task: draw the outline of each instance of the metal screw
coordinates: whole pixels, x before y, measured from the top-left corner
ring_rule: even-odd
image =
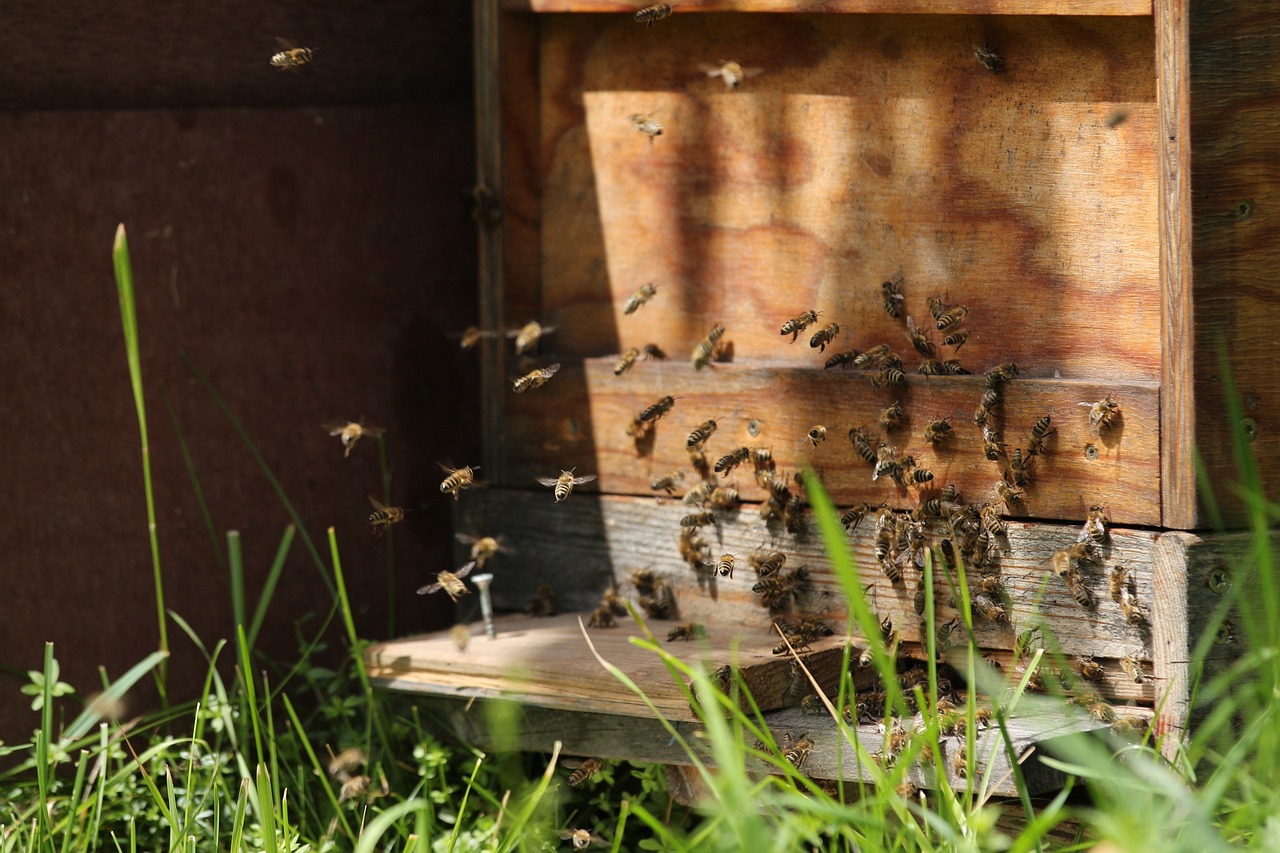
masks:
[[[1097,447],[1094,444],[1090,443],[1084,447],[1084,454],[1087,459],[1091,460],[1096,460],[1099,454]]]
[[[1258,423],[1252,418],[1247,417],[1242,420],[1241,425],[1244,432],[1249,441],[1252,442],[1256,440],[1258,432]]]
[[[1231,587],[1231,578],[1229,570],[1226,566],[1221,564],[1214,567],[1210,572],[1207,579],[1207,584],[1212,591],[1219,594],[1225,593]]]
[[[1237,221],[1247,219],[1252,216],[1255,207],[1253,199],[1242,199],[1235,204],[1232,214]]]
[[[760,432],[760,424],[758,420],[753,418],[748,421],[747,426],[748,433],[752,437],[757,437]]]
[[[481,609],[487,636],[491,639],[496,638],[496,630],[490,593],[490,585],[494,576],[487,573],[473,576],[472,581],[478,590],[480,599]]]

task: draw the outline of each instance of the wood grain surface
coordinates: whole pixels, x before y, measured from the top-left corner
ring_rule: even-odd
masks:
[[[670,5],[679,13],[720,12],[820,13],[827,14],[870,13],[920,14],[1017,15],[1120,15],[1147,16],[1152,14],[1152,0],[684,0]],[[552,12],[633,12],[655,4],[648,0],[502,0],[503,8],[511,11]]]

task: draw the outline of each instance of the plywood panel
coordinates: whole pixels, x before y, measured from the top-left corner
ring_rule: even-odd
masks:
[[[841,344],[862,348],[882,342],[905,346],[903,324],[881,310],[880,283],[901,269],[905,279],[905,313],[923,320],[927,295],[943,294],[971,309],[963,358],[990,363],[1012,358],[1036,376],[1157,382],[1160,372],[1153,33],[1150,19],[689,15],[646,33],[624,17],[566,16],[542,20],[543,313],[560,328],[555,345],[562,354],[590,356],[617,351],[621,339],[659,342],[675,351],[686,351],[717,321],[734,331],[737,358],[744,363],[810,363],[808,347],[788,344],[777,332],[787,317],[814,308],[845,329]],[[765,70],[734,93],[698,68],[728,58]],[[1006,58],[1007,73],[993,75],[972,58],[973,44],[989,44]],[[621,315],[626,296],[652,280],[659,296],[633,316]],[[654,113],[666,131],[651,144],[627,119],[633,113]],[[1105,120],[1117,106],[1128,109],[1128,120],[1112,129]]]

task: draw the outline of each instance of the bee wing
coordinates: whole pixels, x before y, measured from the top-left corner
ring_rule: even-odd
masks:
[[[722,76],[723,71],[721,66],[715,66],[708,63],[699,63],[698,65],[699,69],[709,77],[713,77]]]
[[[459,532],[455,534],[455,538],[460,542],[464,544],[473,544],[477,541],[477,537],[465,533]]]
[[[545,374],[549,376],[555,374],[561,367],[561,363],[554,363],[543,368]]]
[[[376,510],[383,511],[388,508],[378,500],[378,499],[371,495],[367,495],[370,502]]]
[[[437,465],[447,474],[451,474],[456,473],[457,469],[446,464],[441,462],[437,461]]]
[[[454,573],[454,577],[460,579],[466,577],[475,568],[477,564],[475,560],[471,560],[462,566]]]
[[[335,436],[341,434],[346,428],[349,422],[345,421],[329,421],[321,425],[321,428],[327,431],[330,436]],[[1081,404],[1085,406],[1090,404]]]
[[[544,486],[553,487],[558,484],[558,478],[552,478],[540,477],[535,479]]]
[[[386,428],[375,426],[362,426],[362,433],[371,437],[377,437],[385,434]]]
[[[597,479],[597,475],[591,474],[593,475],[586,475],[579,477],[574,477],[572,481],[574,485],[584,484],[593,481]]]
[[[417,591],[417,595],[425,595],[433,593],[441,589],[443,585],[437,582],[420,587]]]
[[[763,73],[765,69],[758,67],[743,67],[742,72],[744,78],[751,78]]]

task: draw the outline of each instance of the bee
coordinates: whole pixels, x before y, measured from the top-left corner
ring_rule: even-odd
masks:
[[[1142,741],[1146,735],[1148,728],[1148,724],[1143,718],[1134,716],[1122,716],[1114,720],[1112,731],[1121,737],[1134,742]]]
[[[863,431],[860,427],[854,427],[849,430],[848,437],[856,452],[862,459],[873,466],[877,464],[878,460],[876,451],[872,449]]]
[[[709,561],[709,555],[707,545],[701,537],[696,535],[696,529],[690,526],[683,531],[679,539],[679,548],[681,557],[691,569],[701,572]]]
[[[950,416],[943,418],[931,418],[930,421],[923,434],[924,440],[928,443],[936,445],[940,443],[952,434],[952,428],[950,422],[951,418]]]
[[[280,70],[294,70],[312,61],[313,57],[313,52],[312,48],[298,47],[291,41],[278,36],[276,40],[282,50],[272,55],[270,59],[270,65]]]
[[[631,437],[639,444],[649,432],[653,425],[653,422],[645,422],[636,417],[631,420],[626,429],[626,434]]]
[[[751,458],[752,448],[744,446],[736,449],[720,458],[715,464],[714,470],[722,475],[726,475],[739,465]]]
[[[378,437],[387,432],[384,428],[364,425],[362,421],[358,422],[328,422],[321,427],[331,436],[339,436],[344,450],[344,458],[348,458],[360,439],[365,436]]]
[[[934,479],[934,474],[927,469],[921,468],[916,468],[912,470],[909,478],[909,482],[919,484],[930,482]]]
[[[337,755],[332,757],[327,767],[328,774],[332,779],[344,781],[352,777],[354,771],[367,764],[367,757],[363,750],[357,747],[349,747],[340,751]]]
[[[1006,509],[1012,510],[1013,503],[1021,503],[1025,501],[1025,492],[1021,489],[1010,485],[1002,480],[996,480],[995,489],[1001,500],[1005,503]]]
[[[871,506],[868,502],[864,501],[844,512],[840,519],[841,523],[845,528],[847,533],[852,534],[861,523],[866,514],[872,510]]]
[[[900,385],[905,384],[906,380],[905,374],[901,368],[892,364],[887,364],[882,366],[877,374],[872,380],[872,386],[877,389],[889,385]]]
[[[803,715],[814,716],[822,716],[826,711],[820,697],[816,694],[809,694],[802,699],[800,706],[800,710]]]
[[[367,802],[389,794],[389,785],[384,775],[381,780],[380,788],[372,788],[372,779],[367,775],[358,775],[348,779],[341,787],[338,800],[339,803],[354,799],[363,799]]]
[[[462,543],[471,545],[470,558],[475,561],[478,569],[483,569],[488,560],[495,556],[499,552],[514,553],[513,549],[509,548],[498,539],[490,536],[478,537],[463,533],[457,533],[455,538]]]
[[[926,590],[922,580],[918,586],[913,598],[913,608],[917,614],[923,616],[926,608],[927,601]]]
[[[598,836],[592,834],[589,830],[583,829],[564,830],[560,834],[561,840],[569,840],[574,850],[582,850],[587,848],[592,845],[606,845],[608,842]]]
[[[935,318],[936,322],[936,328],[940,331],[946,332],[955,328],[958,328],[960,323],[967,317],[968,312],[968,308],[964,306],[957,306],[957,307],[938,314]]]
[[[1120,667],[1123,672],[1132,679],[1135,684],[1142,684],[1145,680],[1145,675],[1143,665],[1138,659],[1131,654],[1122,658],[1119,662]]]
[[[1099,505],[1092,505],[1089,510],[1085,523],[1078,537],[1078,541],[1089,541],[1095,548],[1103,546],[1107,536],[1106,524],[1108,520],[1103,507]]]
[[[883,305],[886,314],[895,320],[901,316],[901,305],[905,298],[902,289],[904,278],[900,271],[890,279],[882,283]]]
[[[688,641],[695,639],[706,639],[707,633],[705,625],[691,622],[685,625],[676,626],[669,631],[667,639],[669,641],[683,640]]]
[[[1097,681],[1102,680],[1105,676],[1105,671],[1101,664],[1097,663],[1092,656],[1077,656],[1074,661],[1074,669],[1081,678],[1088,681]]]
[[[968,771],[968,760],[967,747],[965,739],[959,739],[955,745],[955,753],[952,758],[952,770],[955,775],[960,778],[966,778]]]
[[[656,286],[652,283],[647,283],[637,290],[626,302],[623,309],[625,315],[633,314],[656,294]]]
[[[459,344],[461,351],[469,351],[475,347],[483,338],[496,337],[498,333],[491,331],[482,330],[476,326],[470,326],[457,336],[460,342]]]
[[[1088,609],[1092,609],[1094,605],[1093,593],[1083,584],[1083,578],[1079,570],[1070,566],[1062,575],[1072,596],[1081,607]]]
[[[1007,533],[1007,524],[1000,515],[995,505],[989,504],[983,504],[980,510],[980,518],[982,526],[991,536],[996,537]]]
[[[715,524],[715,515],[711,512],[704,512],[702,513],[690,514],[681,518],[680,523],[680,527],[693,528]]]
[[[765,557],[753,556],[749,558],[756,571],[757,579],[766,578],[778,574],[783,567],[787,559],[785,554],[781,552],[772,552]]]
[[[987,387],[991,389],[998,387],[1001,383],[1010,381],[1020,373],[1019,369],[1016,363],[1010,362],[1004,362],[986,373]]]
[[[788,737],[783,757],[797,769],[801,768],[811,753],[814,746],[813,740],[806,734],[793,741]]]
[[[813,310],[809,310],[787,321],[781,328],[780,334],[784,336],[788,334],[792,335],[791,343],[795,342],[799,334],[811,325],[817,322],[819,313]]]
[[[900,428],[905,418],[905,411],[900,403],[896,402],[882,410],[877,423],[884,432],[888,432],[896,430]]]
[[[943,344],[947,346],[953,347],[958,351],[968,339],[970,335],[969,330],[961,328],[962,329],[955,329],[943,338]]]
[[[601,770],[603,763],[602,759],[593,757],[584,759],[579,766],[567,779],[569,786],[575,788],[590,780],[593,777]]]
[[[571,493],[574,486],[597,480],[597,475],[586,475],[579,477],[574,475],[575,468],[567,471],[563,470],[557,478],[535,478],[539,484],[553,488],[554,501],[558,503],[566,499]]]
[[[701,505],[705,503],[716,489],[716,485],[715,481],[703,481],[690,489],[685,495],[682,502],[689,505]]]
[[[660,419],[670,412],[673,407],[676,398],[670,396],[666,396],[642,410],[638,416],[637,420],[644,423],[652,422]]]
[[[538,585],[534,594],[526,604],[524,610],[528,615],[536,617],[549,617],[558,614],[558,599],[554,589],[550,584],[543,582]]]
[[[732,90],[737,90],[745,79],[756,76],[764,70],[757,68],[743,68],[738,62],[722,60],[720,66],[701,65],[702,69],[708,77],[720,77],[728,88]]]
[[[588,623],[588,627],[611,628],[616,626],[616,620],[612,610],[607,604],[603,604],[591,613]]]
[[[980,426],[985,426],[991,409],[1000,403],[1001,398],[999,392],[994,389],[988,388],[983,394],[974,415],[974,423]]]
[[[804,529],[804,510],[806,505],[804,499],[798,495],[794,495],[786,501],[783,511],[783,523],[786,531],[794,535],[800,535]]]
[[[523,376],[513,380],[513,392],[522,393],[542,387],[557,373],[561,366],[558,362],[543,368],[535,369]]]
[[[838,324],[834,323],[829,323],[823,327],[812,336],[810,340],[810,348],[819,348],[820,352],[825,352],[825,347],[833,342],[840,332],[840,328]]]
[[[1100,434],[1111,427],[1120,413],[1120,408],[1109,395],[1102,400],[1095,403],[1082,402],[1078,405],[1089,407],[1089,425]]]
[[[756,447],[754,448],[749,448],[748,457],[757,471],[767,468],[772,468],[774,463],[770,448]]]
[[[732,579],[735,564],[736,555],[727,553],[721,556],[715,567],[716,573],[720,576]]]
[[[856,356],[852,362],[852,366],[857,369],[866,369],[874,366],[878,366],[882,361],[891,355],[890,349],[887,344],[880,344]]]
[[[873,482],[884,476],[890,476],[896,481],[901,481],[903,466],[896,459],[894,448],[882,443],[878,447],[875,454],[876,461],[872,476]]]
[[[644,354],[646,358],[651,358],[655,360],[666,360],[667,356],[665,352],[655,343],[648,343],[643,348]]]
[[[1051,426],[1051,415],[1045,415],[1035,423],[1031,429],[1028,453],[1033,456],[1038,455],[1043,452],[1045,441],[1048,435],[1055,431]]]
[[[475,561],[470,561],[459,568],[456,572],[442,571],[438,572],[436,582],[423,586],[417,590],[417,594],[422,595],[430,594],[443,589],[455,603],[460,595],[469,594],[469,590],[462,581],[476,566]]]
[[[720,351],[720,340],[725,332],[725,327],[721,324],[716,324],[705,338],[696,345],[692,353],[692,363],[695,370],[700,370],[712,361]]]
[[[507,331],[506,336],[514,339],[515,353],[518,356],[530,353],[536,348],[543,335],[556,331],[554,326],[545,326],[535,320],[528,323],[519,329]]]
[[[1015,448],[1009,458],[1009,469],[1012,485],[1020,487],[1027,485],[1030,479],[1034,457],[1030,455],[1023,456],[1022,448]]]
[[[808,432],[804,440],[808,441],[815,449],[820,443],[825,441],[827,436],[827,427],[820,425],[814,425]]]
[[[629,579],[638,592],[643,593],[652,593],[658,580],[651,568],[637,568],[630,572]]]
[[[633,17],[636,22],[645,24],[646,28],[651,27],[653,23],[664,19],[672,14],[672,4],[658,4],[640,10],[635,13]]]
[[[406,511],[399,507],[387,507],[372,496],[367,496],[375,510],[368,518],[374,536],[381,536],[392,525],[403,521]]]
[[[823,369],[830,369],[836,367],[847,369],[853,367],[856,360],[860,355],[858,350],[855,349],[835,354],[827,359]]]
[[[940,376],[947,375],[946,369],[942,362],[935,359],[923,359],[917,369],[918,374],[926,376]]]
[[[615,376],[621,376],[632,368],[640,356],[640,349],[633,347],[628,349],[620,355],[614,367],[613,371]]]
[[[917,326],[912,317],[908,316],[906,320],[908,338],[917,352],[926,359],[933,359],[936,354],[936,346],[929,340],[925,331]]]
[[[687,447],[691,449],[703,446],[717,429],[717,422],[713,419],[709,419],[701,424],[688,435],[687,443]]]
[[[997,53],[988,46],[974,46],[973,50],[975,59],[984,67],[988,70],[994,73],[1001,73],[1004,69],[1004,59]]]
[[[977,593],[971,599],[973,609],[990,622],[1007,622],[1008,618],[1005,609],[994,601],[991,597],[984,593]]]
[[[714,489],[709,497],[709,501],[713,508],[725,511],[730,511],[736,508],[741,502],[741,497],[736,489],[729,487],[720,487]]]
[[[658,136],[662,135],[664,131],[663,126],[652,114],[632,114],[629,118],[632,128],[636,131],[645,134],[648,138],[650,144],[652,145]]]
[[[480,466],[465,466],[460,469],[455,469],[437,462],[447,475],[440,485],[441,493],[452,494],[455,500],[459,500],[460,492],[475,485],[475,472],[480,470]]]
[[[642,608],[651,619],[667,619],[671,617],[674,606],[674,598],[670,586],[663,580],[658,580],[653,587],[651,595],[641,595],[638,602]]]
[[[655,479],[651,483],[651,489],[654,491],[665,491],[668,496],[673,496],[678,487],[677,484],[683,481],[685,474],[681,471],[673,471]]]
[[[796,626],[796,633],[810,640],[834,635],[834,631],[828,623],[818,619],[808,618],[800,621]]]
[[[796,653],[809,652],[811,649],[807,638],[797,633],[793,633],[785,636],[785,641],[778,644],[772,649],[772,654],[777,655],[784,655],[793,649]],[[787,647],[790,642],[790,649]]]

